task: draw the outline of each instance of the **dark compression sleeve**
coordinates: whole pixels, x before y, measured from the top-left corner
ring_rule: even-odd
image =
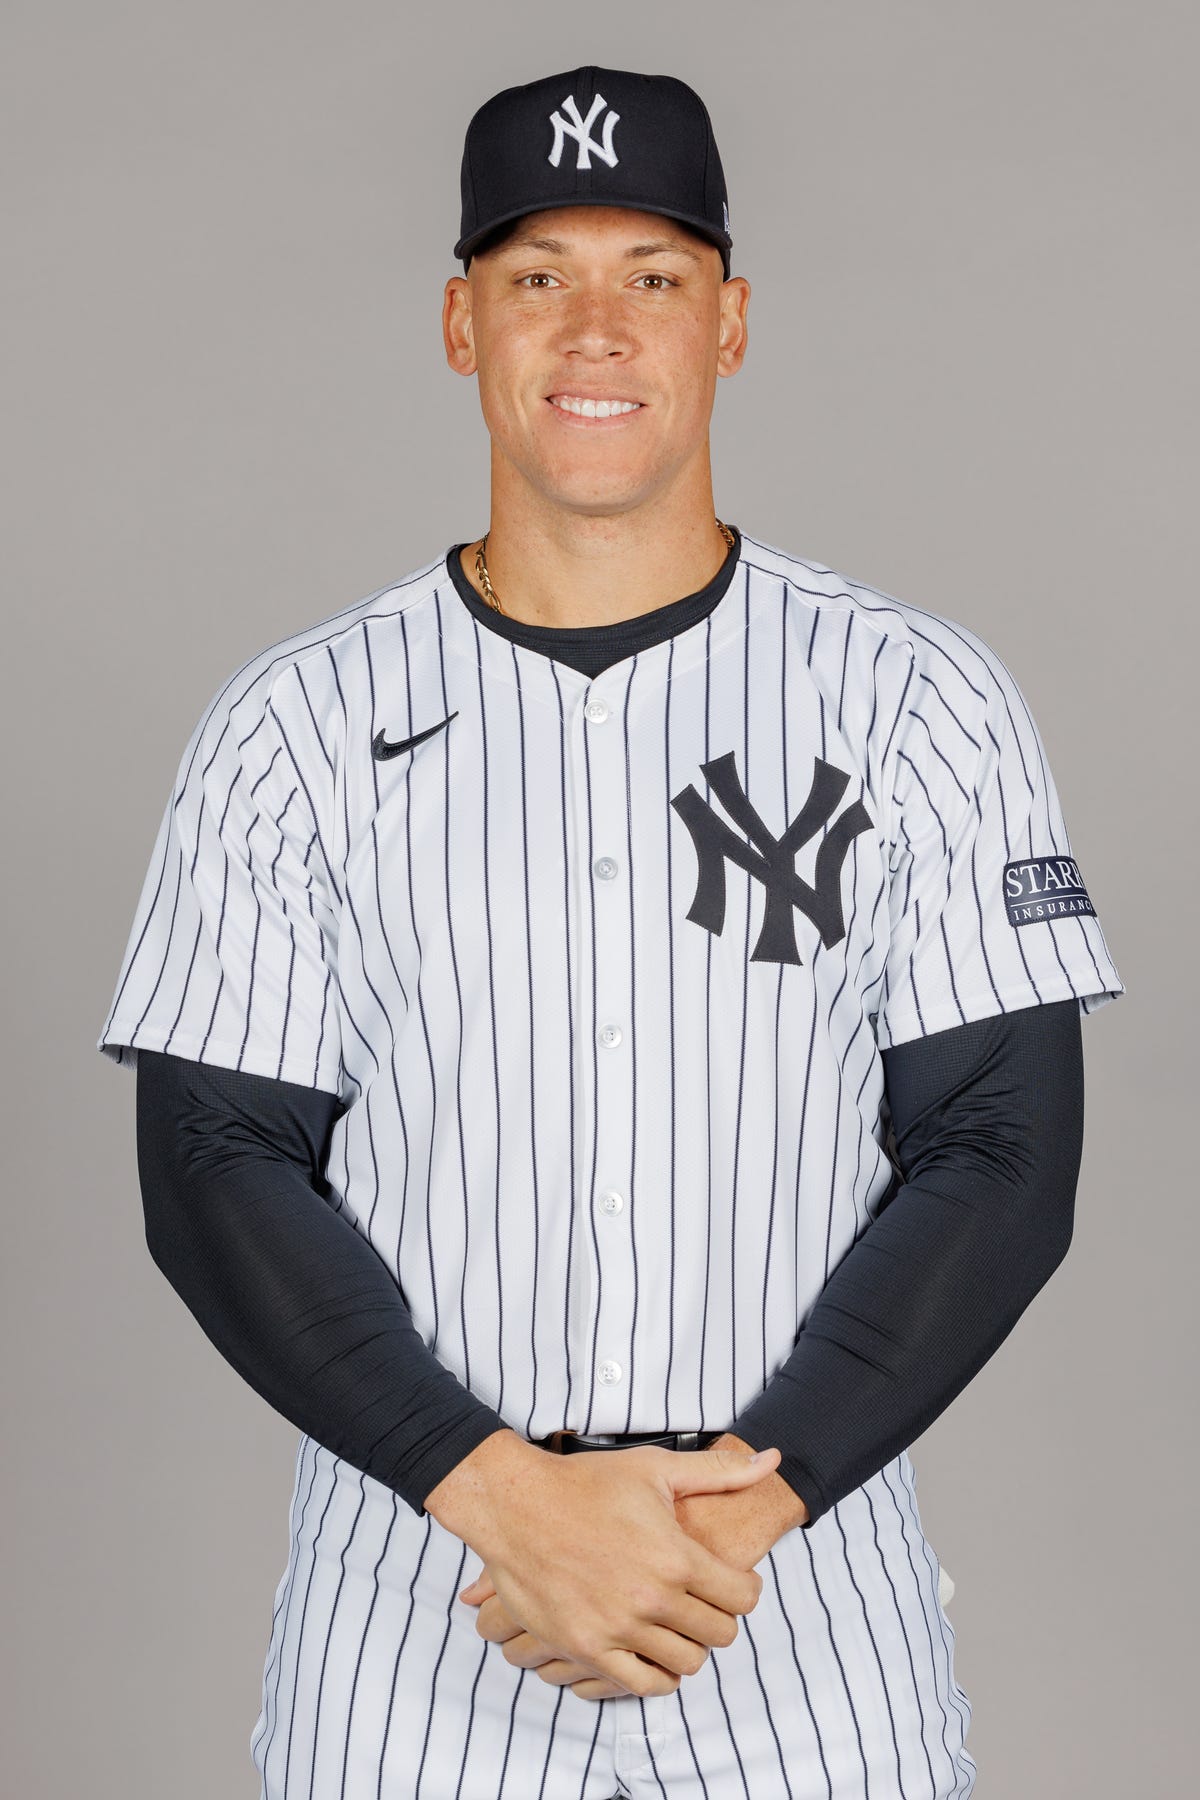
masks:
[[[978,1372],[1067,1251],[1082,1142],[1082,1049],[1077,1000],[1071,999],[964,1025],[883,1052],[897,1176],[890,1198],[839,1264],[811,1310],[786,1363],[729,1429],[755,1447],[780,1446],[780,1473],[810,1508],[810,1524],[914,1440]],[[142,1050],[138,1061],[138,1151],[148,1248],[220,1353],[268,1403],[313,1438],[401,1495],[414,1510],[456,1464],[505,1422],[438,1362],[415,1328],[399,1287],[368,1240],[330,1204],[323,1169],[340,1102],[319,1090]]]
[[[368,1239],[331,1202],[323,1174],[331,1130],[343,1107],[336,1097],[316,1089],[142,1049],[137,1064],[137,1150],[147,1243],[151,1256],[223,1357],[270,1405],[315,1440],[396,1492],[420,1515],[425,1498],[451,1469],[505,1422],[437,1360],[417,1330],[396,1281]]]
[[[755,1448],[780,1447],[779,1473],[807,1504],[810,1525],[912,1443],[954,1399],[992,1355],[1064,1257],[1071,1241],[1083,1129],[1083,1060],[1078,1000],[1070,998],[947,1029],[882,1052],[898,1175],[889,1199],[838,1264],[804,1321],[791,1355],[728,1430]]]

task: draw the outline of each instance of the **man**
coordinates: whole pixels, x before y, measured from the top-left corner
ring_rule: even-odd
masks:
[[[921,1529],[907,1447],[981,1368],[1067,1251],[1082,1138],[1081,1018],[1124,991],[1075,861],[1038,730],[1008,669],[972,631],[743,535],[716,519],[708,451],[715,386],[745,358],[749,284],[733,274],[725,184],[706,109],[675,80],[586,67],[496,95],[470,121],[463,163],[462,274],[446,282],[442,329],[450,368],[476,380],[491,445],[491,512],[485,535],[249,660],[222,687],[189,739],[162,823],[100,1047],[137,1071],[139,1161],[150,1251],[230,1363],[303,1432],[252,1754],[265,1798],[727,1795],[965,1797],[975,1781],[936,1559]]]

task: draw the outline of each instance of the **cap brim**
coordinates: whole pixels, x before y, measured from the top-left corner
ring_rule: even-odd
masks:
[[[687,225],[697,234],[723,252],[723,263],[728,271],[732,240],[728,234],[717,231],[708,220],[683,212],[650,203],[627,200],[616,201],[601,195],[585,196],[574,195],[514,209],[488,221],[486,225],[457,242],[453,255],[464,260],[494,231],[513,220],[536,213],[576,206],[606,206],[626,210],[643,211],[670,218]]]

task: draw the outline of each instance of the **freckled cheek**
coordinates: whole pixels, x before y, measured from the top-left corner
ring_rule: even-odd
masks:
[[[481,363],[480,382],[485,409],[511,418],[524,419],[537,410],[539,379],[547,367],[547,354],[536,342],[524,339],[516,332],[508,332],[501,341],[492,345],[486,363]]]

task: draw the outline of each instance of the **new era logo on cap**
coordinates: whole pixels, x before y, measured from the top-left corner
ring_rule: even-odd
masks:
[[[605,205],[657,213],[683,223],[719,249],[728,279],[731,243],[724,176],[707,109],[692,88],[677,79],[587,66],[499,92],[478,109],[468,125],[461,169],[462,225],[454,253],[466,263],[492,232],[524,214],[576,205]]]

